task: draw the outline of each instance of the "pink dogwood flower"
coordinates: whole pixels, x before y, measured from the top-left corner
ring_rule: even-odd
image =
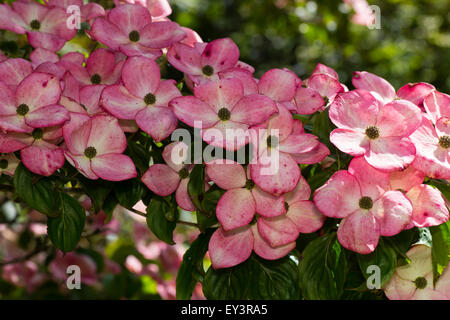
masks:
[[[86,62],[86,68],[77,63],[64,62],[65,66],[68,70],[75,78],[78,81],[83,85],[110,85],[115,84],[120,80],[122,68],[125,59],[118,59],[116,55],[113,51],[103,48],[99,48],[92,52]]]
[[[264,191],[255,184],[250,177],[248,168],[247,173],[242,165],[230,160],[217,159],[206,164],[206,173],[211,180],[218,186],[226,191],[219,200],[216,209],[216,215],[224,230],[229,231],[249,224],[252,220],[256,212],[263,216],[273,217],[285,213],[285,201],[283,196],[278,197]]]
[[[299,167],[294,158],[297,155],[309,152],[318,146],[319,142],[317,137],[311,134],[293,132],[294,123],[292,115],[282,104],[278,103],[278,114],[276,114],[268,121],[267,125],[253,126],[252,131],[256,133],[252,135],[252,143],[255,147],[254,157],[256,161],[252,161],[250,165],[252,179],[264,191],[277,195],[288,192],[294,189],[298,182],[301,175]]]
[[[285,256],[297,246],[295,241],[289,243],[275,248],[271,247],[268,242],[261,237],[256,224],[254,224],[235,229],[226,232],[223,228],[218,228],[213,234],[210,240],[208,248],[213,269],[227,268],[235,266],[247,260],[253,251],[262,258],[268,260],[276,260]]]
[[[363,254],[367,254],[374,251],[378,243],[380,236],[392,236],[402,231],[411,222],[412,208],[411,203],[401,191],[388,191],[389,183],[389,175],[370,166],[362,156],[352,160],[347,171],[341,170],[337,172],[321,187],[314,192],[314,202],[318,209],[326,216],[336,218],[344,218],[340,223],[337,235],[340,243],[347,249]]]
[[[64,138],[68,148],[65,152],[66,159],[86,177],[94,180],[100,178],[105,180],[116,181],[126,180],[136,177],[137,173],[134,165],[131,159],[122,153],[126,150],[126,138],[116,119],[110,116],[104,115],[96,115],[83,123],[80,127],[72,131],[71,134]]]
[[[101,101],[101,105],[110,113],[120,119],[135,120],[140,128],[151,135],[154,140],[160,141],[168,137],[177,127],[178,121],[172,111],[168,106],[169,102],[176,97],[182,96],[174,80],[167,80],[161,81],[161,78],[159,66],[152,60],[144,57],[131,57],[125,63],[122,72],[122,79],[123,85],[115,85],[105,88],[102,94]]]
[[[39,128],[35,129],[30,133],[0,133],[0,152],[5,153],[10,153],[20,150],[21,160],[25,166],[31,171],[39,175],[48,176],[52,175],[55,171],[63,166],[65,161],[63,149],[56,144],[61,142],[62,131],[60,127],[49,127],[47,128]]]
[[[218,73],[235,67],[238,62],[239,56],[239,50],[236,44],[229,38],[223,38],[214,40],[207,44],[199,43],[195,44],[194,47],[180,43],[174,43],[167,53],[167,59],[174,67],[188,75],[188,78],[196,84],[201,84],[209,80],[219,80]]]
[[[320,142],[319,141],[318,145],[309,151],[304,152],[295,154],[291,154],[295,161],[300,164],[313,164],[318,163],[324,160],[330,153],[330,152],[326,145]],[[305,133],[301,120],[296,119],[293,123],[293,129],[292,134],[301,134]]]
[[[390,173],[390,188],[393,190],[398,190],[404,192],[406,197],[410,200],[413,208],[411,223],[408,227],[412,227],[414,226],[420,228],[439,225],[449,220],[449,212],[446,206],[445,199],[439,190],[429,185],[423,184],[425,174],[411,166],[410,165],[407,169]]]
[[[201,133],[203,140],[213,146],[220,147],[229,150],[237,150],[245,145],[249,142],[249,134],[248,130],[250,126],[258,124],[268,119],[273,113],[278,112],[275,103],[268,97],[258,94],[252,94],[244,97],[244,90],[241,82],[236,79],[222,79],[224,80],[210,81],[198,86],[194,90],[195,96],[184,96],[173,99],[169,104],[178,119],[192,127],[202,129]]]
[[[0,29],[5,29],[20,34],[27,34],[28,40],[31,46],[35,48],[43,48],[55,52],[61,49],[67,41],[71,40],[76,35],[76,29],[68,29],[66,22],[69,16],[62,8],[49,8],[39,3],[30,1],[18,1],[12,3],[12,8],[5,4],[0,4]]]
[[[114,0],[115,5],[117,6],[124,3],[137,4],[141,5],[149,10],[151,16],[154,21],[162,20],[171,14],[172,10],[168,1],[166,0]]]
[[[339,82],[338,74],[331,68],[319,63],[316,66],[313,72],[309,78],[303,81],[301,85],[296,90],[294,97],[294,102],[297,114],[312,114],[325,108],[325,107],[333,102],[338,93],[347,91],[347,88]]]
[[[187,188],[189,181],[189,176],[192,166],[186,165],[188,146],[181,142],[174,142],[166,146],[162,154],[164,160],[167,164],[153,164],[141,178],[142,182],[152,191],[156,194],[162,196],[167,196],[175,192],[176,200],[177,204],[183,209],[189,211],[195,211],[196,209],[188,193]]]
[[[432,254],[431,249],[428,245],[419,244],[412,247],[406,254],[410,261],[410,263],[396,268],[395,273],[383,289],[387,297],[392,300],[450,300],[450,267],[446,268],[434,287],[433,280]]]
[[[261,215],[257,222],[258,231],[261,236],[271,247],[275,248],[286,245],[296,240],[300,233],[309,233],[317,231],[322,227],[326,217],[316,208],[312,201],[309,201],[310,195],[310,187],[302,176],[298,184],[294,190],[284,195],[285,203],[286,213],[281,215],[268,217]]]
[[[430,120],[435,124],[439,118],[444,117],[450,118],[450,96],[435,90],[431,92],[424,98],[423,103],[424,108]]]
[[[423,116],[421,126],[409,137],[416,147],[416,156],[412,164],[416,169],[425,173],[428,177],[440,179],[450,179],[450,118],[442,117],[437,120],[435,125],[425,116]]]
[[[396,100],[383,105],[366,90],[355,90],[349,92],[341,93],[330,106],[329,113],[330,120],[339,128],[332,131],[330,135],[330,141],[340,150],[353,156],[363,156],[371,165],[380,170],[391,171],[402,169],[413,162],[416,153],[416,149],[408,137],[419,127],[421,120],[421,111],[417,106],[406,100]]]
[[[149,11],[141,5],[125,4],[116,7],[110,10],[105,18],[101,17],[96,19],[91,28],[90,35],[100,42],[115,50],[120,51],[128,56],[144,55],[154,59],[162,54],[161,49],[169,47],[170,45],[183,39],[185,35],[179,25],[170,21],[163,21],[153,22]]]
[[[69,119],[69,113],[64,107],[58,104],[60,98],[61,92],[59,81],[55,76],[36,72],[29,75],[22,80],[15,91],[11,90],[8,86],[0,82],[0,94],[2,97],[0,104],[0,128],[5,131],[22,132],[30,133],[35,128],[40,128],[60,125]]]
[[[0,63],[0,81],[7,85],[11,90],[15,91],[17,87],[23,79],[29,75],[33,72],[33,65],[28,61],[24,59],[20,58],[14,58],[10,59],[7,59],[1,62]]]
[[[431,84],[421,82],[421,83],[412,84],[410,83],[400,88],[396,94],[394,87],[386,80],[374,74],[364,71],[357,71],[353,73],[352,83],[356,89],[359,89],[369,91],[380,103],[384,104],[389,103],[397,99],[407,100],[419,106],[425,97],[427,95],[435,89]]]

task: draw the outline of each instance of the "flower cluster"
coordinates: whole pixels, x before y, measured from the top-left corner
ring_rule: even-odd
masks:
[[[301,79],[290,69],[272,69],[257,78],[253,67],[239,60],[239,47],[229,38],[217,39],[205,44],[195,32],[169,20],[170,8],[166,1],[117,1],[115,8],[106,11],[98,5],[72,1],[52,0],[43,4],[21,0],[12,5],[0,4],[0,28],[26,35],[34,50],[28,59],[2,57],[0,64],[0,150],[0,172],[12,175],[19,161],[34,174],[51,177],[68,163],[87,179],[117,181],[139,178],[153,194],[162,198],[171,196],[181,209],[192,212],[202,210],[188,189],[193,167],[190,142],[167,141],[180,127],[199,133],[201,149],[215,155],[199,161],[204,168],[203,189],[220,191],[215,209],[218,225],[209,242],[209,254],[214,269],[233,267],[248,259],[252,252],[266,260],[280,259],[293,250],[300,234],[316,232],[322,228],[327,217],[340,219],[337,233],[339,241],[345,248],[363,254],[373,253],[381,236],[393,236],[408,228],[440,225],[449,219],[447,202],[439,190],[425,183],[426,179],[450,179],[450,97],[426,83],[408,84],[396,91],[386,80],[367,72],[355,72],[352,80],[355,90],[350,90],[340,82],[337,72],[319,63],[308,79]],[[68,5],[79,5],[86,35],[101,45],[87,57],[77,52],[57,53],[77,32],[67,26],[69,15],[65,10]],[[333,161],[329,149],[336,146],[336,152],[353,157],[346,170],[338,170],[319,188],[312,191],[301,170],[311,165]],[[142,171],[126,151],[130,140],[141,135],[150,138],[152,155]],[[336,128],[331,132],[328,147],[301,121],[326,112]],[[161,65],[166,60],[185,76],[182,81],[162,78]],[[139,274],[152,273],[129,258],[129,268]],[[242,150],[246,151],[245,161],[227,158]]]

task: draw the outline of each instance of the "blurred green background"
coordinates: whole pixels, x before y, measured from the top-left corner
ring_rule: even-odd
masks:
[[[450,92],[450,1],[446,0],[368,0],[369,5],[378,5],[381,11],[381,29],[371,29],[351,22],[353,11],[340,0],[305,1],[301,0],[171,0],[173,11],[171,19],[198,32],[205,42],[228,35],[237,43],[241,51],[241,60],[249,63],[255,67],[258,77],[269,69],[285,67],[291,68],[302,78],[307,78],[318,61],[334,68],[339,74],[342,82],[350,85],[352,71],[365,70],[378,74],[392,83],[396,89],[409,82],[425,81],[434,84],[439,91]]]

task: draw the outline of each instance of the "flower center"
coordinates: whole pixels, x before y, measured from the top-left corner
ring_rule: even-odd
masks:
[[[226,108],[221,108],[218,112],[218,116],[220,120],[224,121],[229,120],[231,116],[231,112]]]
[[[24,104],[22,104],[18,106],[16,110],[17,114],[21,116],[25,116],[29,111],[29,109],[28,105]]]
[[[205,65],[202,69],[202,73],[206,76],[212,76],[214,73],[214,69],[213,67],[209,65]]]
[[[8,166],[8,160],[4,159],[3,159],[1,160],[0,161],[0,169],[6,169]]]
[[[326,96],[321,97],[323,98],[325,105],[326,107],[328,105],[329,101],[328,97]]]
[[[101,80],[101,76],[98,74],[94,74],[93,76],[92,74],[91,80],[90,78],[92,84],[100,84],[102,79]]]
[[[40,22],[37,20],[32,20],[30,23],[30,25],[31,29],[35,30],[39,30],[41,26]]]
[[[270,148],[274,148],[278,147],[279,143],[279,140],[277,136],[270,135],[267,139],[267,147]]]
[[[185,168],[181,169],[178,173],[180,178],[182,179],[186,179],[189,175],[189,171]]]
[[[284,204],[286,212],[287,211],[289,210],[289,205],[285,200]]]
[[[252,190],[255,184],[251,179],[248,179],[245,184],[245,188],[249,190]]]
[[[450,136],[446,135],[439,137],[439,144],[443,149],[447,149],[450,148]]]
[[[140,39],[140,35],[138,31],[134,30],[129,33],[129,40],[133,42],[138,42]]]
[[[414,284],[415,283],[417,289],[423,289],[427,286],[427,282],[426,278],[422,277],[419,277],[414,280]]]
[[[156,101],[156,96],[154,94],[150,93],[148,93],[144,98],[144,102],[148,105],[153,105]]]
[[[85,149],[84,154],[88,159],[92,159],[97,155],[97,151],[94,147],[90,146]]]
[[[370,210],[373,206],[373,201],[370,197],[364,196],[359,201],[359,207],[362,209]]]
[[[32,137],[36,140],[38,140],[42,139],[43,135],[43,130],[41,128],[38,128],[34,129],[32,133]]]
[[[373,140],[378,138],[379,136],[379,129],[377,127],[373,126],[370,126],[366,128],[365,133],[366,134],[368,138]]]

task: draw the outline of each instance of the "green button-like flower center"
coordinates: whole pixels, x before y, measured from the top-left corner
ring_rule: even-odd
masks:
[[[450,136],[446,135],[439,137],[439,144],[442,148],[446,149],[450,148]]]
[[[8,160],[4,159],[1,159],[0,162],[0,169],[6,169],[8,166]]]
[[[29,112],[29,108],[28,105],[24,104],[22,104],[17,107],[16,111],[18,115],[24,116]]]
[[[274,136],[272,135],[268,137],[266,141],[267,143],[267,147],[270,148],[274,148],[278,147],[279,143],[279,140],[277,136]]]
[[[180,179],[187,179],[185,178],[189,177],[189,171],[185,168],[182,169],[178,172]]]
[[[85,149],[84,154],[88,159],[92,159],[97,155],[97,151],[94,147],[90,146]]]
[[[373,201],[370,197],[364,196],[359,201],[359,207],[362,209],[370,210],[373,206]]]
[[[427,286],[427,282],[426,278],[422,277],[419,277],[414,280],[414,284],[415,283],[417,289],[423,289]]]
[[[214,69],[213,67],[209,65],[205,65],[202,69],[202,73],[206,76],[212,76],[214,73]]]
[[[30,25],[31,29],[35,30],[39,30],[41,26],[40,22],[37,20],[32,20],[30,23]]]
[[[129,37],[130,41],[134,42],[138,42],[140,39],[140,35],[138,31],[134,30],[129,33]]]
[[[144,97],[144,101],[147,105],[151,105],[155,104],[156,100],[156,96],[154,94],[150,93],[149,93]]]
[[[101,80],[101,76],[99,74],[95,74],[91,76],[91,80],[90,78],[92,84],[100,84],[102,79]]]
[[[366,128],[365,133],[366,134],[368,138],[373,140],[378,138],[379,136],[379,129],[377,127],[373,126],[370,126]]]
[[[255,184],[252,180],[248,179],[245,184],[245,188],[249,190],[252,190],[255,185]]]
[[[36,140],[38,140],[42,139],[43,135],[43,130],[41,128],[38,128],[34,129],[32,133],[32,137]]]
[[[231,112],[226,108],[221,108],[218,112],[218,116],[220,120],[224,121],[229,120],[231,116]]]

